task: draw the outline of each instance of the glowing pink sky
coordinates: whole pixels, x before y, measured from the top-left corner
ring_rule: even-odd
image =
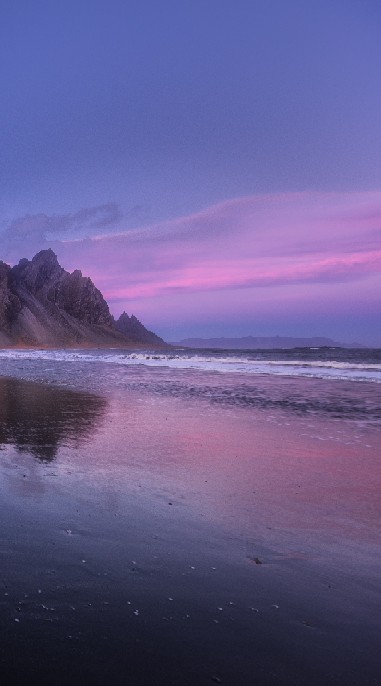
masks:
[[[375,318],[381,290],[381,192],[358,193],[288,193],[276,195],[258,195],[228,200],[191,215],[134,230],[72,241],[54,241],[50,243],[67,269],[81,268],[84,274],[90,275],[107,299],[113,313],[117,315],[124,309],[135,314],[152,327],[170,337],[202,330],[211,331],[208,321],[215,321],[215,330],[224,319],[227,323],[224,333],[233,334],[239,320],[239,334],[267,335],[270,320],[282,319],[277,332],[284,332],[284,318],[289,318],[288,334],[303,335],[330,335],[334,319],[351,318],[352,323],[342,335],[360,339],[369,337],[370,332],[357,328],[356,321],[367,313]],[[341,333],[333,326],[332,336]]]

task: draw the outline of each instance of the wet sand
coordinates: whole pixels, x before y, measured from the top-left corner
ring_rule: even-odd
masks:
[[[42,683],[137,684],[320,685],[363,686],[381,683],[378,638],[380,628],[379,543],[379,429],[308,414],[218,405],[193,399],[115,387],[99,394],[4,378],[0,380],[1,505],[0,652],[2,683],[27,684],[34,678]]]

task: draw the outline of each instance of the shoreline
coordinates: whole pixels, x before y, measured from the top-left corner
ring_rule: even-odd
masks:
[[[289,409],[262,409],[211,402],[199,397],[172,395],[165,386],[170,376],[138,371],[129,387],[126,376],[96,371],[73,364],[68,378],[66,365],[12,365],[17,376],[40,376],[33,381],[0,378],[2,417],[1,507],[3,560],[0,621],[5,639],[1,651],[3,672],[14,684],[26,684],[31,675],[57,683],[84,680],[101,685],[110,677],[117,684],[197,684],[222,683],[231,686],[252,683],[268,686],[341,685],[374,686],[380,672],[376,641],[379,622],[376,612],[378,599],[376,559],[377,532],[375,468],[378,460],[379,430],[353,422],[308,413],[299,416]],[[182,376],[185,384],[196,377]],[[22,665],[17,657],[22,644]]]

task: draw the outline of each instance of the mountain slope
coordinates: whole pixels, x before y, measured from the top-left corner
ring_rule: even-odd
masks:
[[[0,346],[6,347],[21,346],[42,346],[55,347],[78,346],[118,346],[122,347],[134,344],[146,344],[150,342],[147,337],[149,333],[142,324],[141,335],[132,336],[119,330],[100,291],[96,288],[90,278],[82,276],[79,270],[69,273],[60,266],[54,252],[50,249],[39,252],[31,261],[23,259],[13,268],[0,261]],[[163,340],[153,334],[155,338],[155,345],[165,345]]]
[[[151,345],[162,345],[163,343],[162,339],[154,333],[146,329],[142,323],[133,315],[129,317],[124,311],[115,324],[116,328],[122,333],[134,340]]]

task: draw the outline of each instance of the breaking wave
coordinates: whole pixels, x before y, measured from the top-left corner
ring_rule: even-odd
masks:
[[[69,362],[104,363],[128,366],[165,367],[169,369],[190,370],[251,375],[287,376],[374,382],[381,383],[381,351],[374,351],[333,349],[334,353],[326,349],[305,349],[262,351],[203,351],[179,350],[167,352],[112,350],[18,350],[0,350],[0,359],[31,360],[43,360],[53,362]]]

